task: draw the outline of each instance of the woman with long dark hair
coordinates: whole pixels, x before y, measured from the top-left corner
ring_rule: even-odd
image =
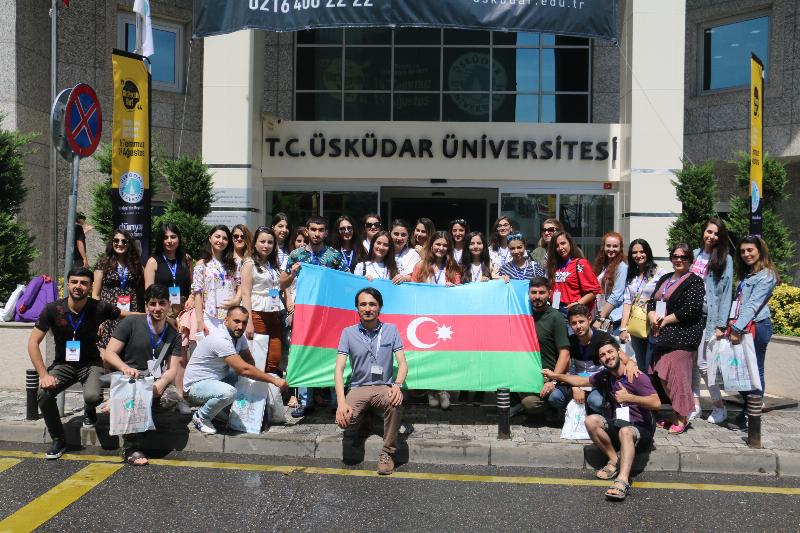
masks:
[[[418,219],[414,228],[412,242],[411,244],[420,256],[422,257],[428,245],[428,243],[435,231],[435,227],[433,222],[431,219],[422,217]]]
[[[172,222],[162,222],[159,227],[154,244],[153,254],[147,261],[144,268],[144,290],[154,283],[166,286],[169,290],[172,311],[168,319],[174,327],[174,319],[188,300],[192,306],[191,296],[192,258],[184,251],[180,229]]]
[[[770,309],[768,303],[774,289],[780,278],[777,270],[770,257],[767,244],[760,236],[750,235],[740,240],[737,246],[736,271],[738,282],[733,307],[731,312],[730,341],[734,344],[739,344],[745,335],[752,335],[755,351],[761,388],[739,393],[746,401],[746,415],[744,409],[734,422],[737,427],[744,429],[750,424],[759,424],[755,434],[760,434],[760,420],[765,390],[764,368],[767,347],[773,333]],[[760,447],[760,442],[748,442],[752,447]]]
[[[662,276],[657,283],[653,296],[647,304],[648,318],[654,343],[650,372],[658,378],[672,405],[673,415],[671,419],[658,423],[662,427],[668,427],[670,434],[680,434],[686,431],[689,424],[688,416],[695,408],[691,389],[693,361],[705,327],[703,308],[705,285],[702,279],[690,271],[693,255],[691,248],[684,242],[671,247],[670,258],[674,272]]]
[[[393,280],[397,276],[398,272],[394,251],[394,244],[392,240],[391,235],[388,231],[382,230],[375,234],[372,238],[368,255],[363,262],[359,262],[354,271],[355,274],[365,277],[370,281],[377,279]]]
[[[499,269],[505,264],[511,260],[511,255],[507,245],[507,238],[510,233],[514,232],[514,228],[512,220],[507,216],[500,216],[492,226],[493,230],[490,242],[490,256],[491,260]]]
[[[417,264],[412,275],[412,281],[416,282],[450,286],[457,285],[461,283],[459,266],[452,257],[452,241],[448,232],[438,231],[433,233],[429,241],[422,260]]]
[[[467,246],[467,253],[463,254],[461,263],[462,277],[462,283],[467,283],[477,281],[487,281],[500,278],[499,274],[495,265],[491,263],[488,244],[484,235],[480,231],[475,231],[468,234],[465,239]]]
[[[645,239],[635,239],[629,244],[628,255],[628,265],[623,302],[623,310],[620,329],[620,340],[633,348],[638,367],[644,371],[650,367],[650,346],[647,335],[648,327],[646,313],[646,305],[655,290],[656,282],[668,272],[656,264],[651,247]],[[636,323],[630,332],[629,327]]]
[[[596,256],[594,264],[594,272],[597,276],[604,294],[598,295],[597,312],[598,320],[610,319],[611,323],[611,334],[615,336],[619,335],[628,268],[624,251],[622,235],[616,232],[609,232],[602,237],[601,246]]]
[[[570,234],[562,231],[555,234],[550,242],[548,252],[548,277],[552,284],[552,306],[560,310],[565,317],[569,307],[578,304],[586,305],[591,310],[593,308],[596,295],[602,292],[599,282],[590,265],[574,242]]]
[[[449,229],[453,243],[453,256],[456,262],[461,264],[463,252],[467,245],[465,238],[468,233],[470,233],[470,228],[465,219],[454,219],[449,224]]]
[[[217,225],[212,228],[205,244],[202,257],[195,266],[193,274],[192,291],[195,298],[195,315],[197,323],[197,335],[201,340],[204,335],[208,334],[209,328],[216,327],[223,327],[223,321],[229,308],[241,301],[240,278],[235,260],[230,230],[224,225]]]
[[[359,234],[353,218],[348,215],[342,215],[335,220],[331,237],[331,246],[335,249],[339,250],[343,255],[349,271],[354,272],[355,268],[361,257],[361,248],[356,244],[360,242]]]
[[[724,336],[731,308],[733,277],[733,261],[729,253],[729,236],[724,222],[716,217],[708,220],[702,228],[700,237],[702,245],[693,251],[695,258],[691,266],[691,271],[705,280],[705,290],[704,308],[707,318],[704,334],[697,351],[697,359],[693,372],[693,390],[695,409],[690,415],[690,420],[701,414],[700,399],[700,377],[705,380],[712,400],[713,410],[707,420],[713,423],[720,424],[727,419],[727,411],[718,385],[708,385],[707,371],[710,354],[708,348],[712,341],[720,339]]]
[[[104,254],[95,267],[92,294],[93,298],[114,304],[124,312],[139,313],[144,311],[143,299],[144,283],[144,275],[137,244],[132,234],[126,230],[116,229],[111,239],[107,242]],[[97,345],[102,355],[119,320],[104,322],[100,328]]]
[[[411,280],[411,276],[416,265],[421,259],[420,255],[410,244],[410,236],[412,233],[410,225],[407,221],[401,219],[397,219],[392,222],[391,229],[391,236],[394,246],[398,274],[394,277],[393,282],[398,283]]]
[[[276,247],[278,251],[278,263],[282,271],[285,267],[289,252],[288,251],[288,239],[291,233],[291,228],[288,216],[286,213],[280,212],[273,215],[271,226],[276,239]]]

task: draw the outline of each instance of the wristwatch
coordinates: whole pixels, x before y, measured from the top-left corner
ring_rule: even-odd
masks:
[[[403,384],[402,382],[398,383],[399,382],[396,382],[391,385],[395,386],[395,385],[397,386],[401,388],[402,388]]]

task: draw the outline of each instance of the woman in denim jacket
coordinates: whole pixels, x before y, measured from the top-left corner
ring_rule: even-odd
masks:
[[[708,385],[707,367],[709,354],[708,350],[710,343],[723,337],[726,330],[731,306],[733,271],[733,261],[729,253],[729,237],[724,222],[718,218],[710,218],[703,227],[701,235],[703,246],[694,250],[695,259],[690,270],[705,280],[706,296],[704,307],[707,319],[704,335],[697,352],[697,358],[693,373],[692,386],[695,404],[695,409],[689,419],[693,419],[701,414],[700,403],[700,376],[705,381],[712,399],[713,409],[707,420],[712,423],[721,424],[727,419],[727,411],[718,385]]]
[[[739,242],[736,268],[739,281],[731,315],[734,319],[731,328],[730,339],[733,344],[740,344],[743,334],[748,334],[752,322],[753,339],[761,386],[761,390],[753,390],[740,393],[746,402],[747,418],[743,411],[736,420],[736,426],[743,429],[749,424],[760,424],[763,395],[765,391],[764,366],[767,346],[773,333],[770,309],[767,303],[779,279],[777,271],[769,256],[769,251],[765,242],[759,236],[749,235]]]

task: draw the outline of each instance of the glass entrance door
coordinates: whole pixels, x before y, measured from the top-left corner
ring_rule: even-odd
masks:
[[[432,220],[437,230],[447,230],[450,221],[457,219],[465,219],[473,231],[486,232],[497,210],[497,200],[498,190],[490,188],[475,189],[459,188],[397,188],[389,187],[381,189],[382,216],[389,222],[400,217],[413,225],[417,219],[424,217]]]

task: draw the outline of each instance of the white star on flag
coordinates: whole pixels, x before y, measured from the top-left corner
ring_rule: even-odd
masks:
[[[444,341],[452,339],[452,331],[450,327],[445,325],[440,325],[436,332],[437,338]]]

